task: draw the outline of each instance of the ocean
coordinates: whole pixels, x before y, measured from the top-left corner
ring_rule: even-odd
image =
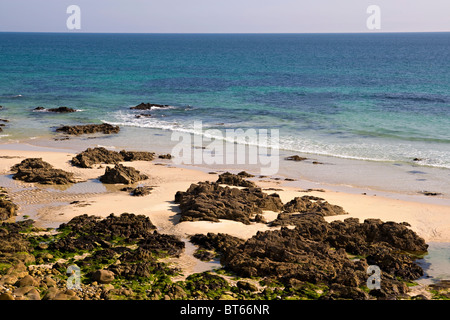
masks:
[[[331,157],[329,161],[358,160],[376,166],[406,166],[405,172],[413,173],[415,182],[427,180],[419,172],[434,174],[439,183],[427,187],[448,187],[450,178],[450,33],[334,34],[80,34],[0,33],[0,117],[11,120],[1,134],[0,144],[52,135],[57,125],[107,122],[122,126],[138,144],[140,136],[156,132],[191,131],[193,121],[202,120],[204,129],[251,128],[279,129],[280,135],[280,149],[289,154],[301,153],[315,157]],[[129,108],[142,102],[166,104],[172,108],[150,110],[152,117],[136,117],[140,112]],[[81,111],[71,114],[54,114],[32,111],[37,106],[48,108],[67,106]]]

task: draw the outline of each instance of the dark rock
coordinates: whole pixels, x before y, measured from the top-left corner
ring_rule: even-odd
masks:
[[[148,176],[142,174],[137,170],[132,167],[126,167],[120,164],[116,164],[113,168],[107,167],[104,175],[100,177],[100,182],[107,184],[132,184],[142,180],[148,179]]]
[[[442,195],[442,193],[435,192],[425,191],[420,191],[422,192],[418,192],[426,196],[435,196]]]
[[[225,187],[220,186],[218,183],[202,182],[196,184],[192,184],[186,192],[177,192],[175,198],[175,202],[180,204],[181,214],[181,221],[195,221],[202,220],[218,222],[221,219],[235,220],[246,224],[250,224],[250,220],[254,215],[259,214],[264,210],[279,211],[283,205],[278,194],[273,194],[269,195],[265,193],[259,188],[251,188],[241,189]]]
[[[233,186],[239,186],[248,188],[255,187],[257,186],[254,182],[248,181],[242,178],[244,176],[242,175],[237,175],[227,172],[220,175],[217,181],[217,183],[221,184],[225,184]]]
[[[168,105],[155,104],[149,103],[143,103],[143,102],[138,105],[134,107],[132,107],[129,109],[136,110],[150,110],[156,108],[166,108],[170,106]]]
[[[144,186],[142,187],[138,187],[132,190],[131,193],[132,196],[145,196],[151,194],[151,192],[153,189],[153,187],[148,186]]]
[[[108,164],[116,164],[124,160],[123,155],[117,152],[108,150],[103,147],[98,147],[94,148],[89,148],[72,158],[71,162],[75,166],[83,168],[91,168],[95,164],[105,163]]]
[[[85,168],[92,168],[93,165],[102,163],[109,164],[118,164],[119,162],[142,161],[153,161],[155,154],[151,152],[137,151],[127,151],[123,150],[119,152],[109,150],[103,147],[97,147],[95,148],[89,148],[75,156],[71,161],[73,165],[78,167]]]
[[[242,171],[237,174],[237,175],[244,178],[250,178],[255,177],[255,176],[251,174],[246,172],[247,171]]]
[[[119,152],[122,157],[123,157],[123,161],[150,161],[154,160],[155,156],[155,153],[143,151],[127,151],[123,150]]]
[[[0,221],[5,220],[7,220],[15,215],[17,211],[18,207],[17,205],[13,203],[5,189],[4,189],[0,187]]]
[[[286,157],[285,160],[300,162],[301,161],[307,160],[307,158],[301,157],[297,155],[293,155],[293,156]]]
[[[47,109],[47,111],[57,113],[69,113],[76,112],[76,110],[71,108],[66,107],[62,106],[64,107],[53,108]]]
[[[61,185],[65,184],[76,183],[74,179],[74,174],[60,169],[56,169],[48,163],[43,161],[42,158],[28,158],[19,163],[12,167],[11,170],[17,172],[13,175],[13,179],[15,179],[27,182],[35,182],[43,184],[57,184]]]
[[[283,208],[285,213],[292,213],[296,212],[303,213],[317,213],[326,216],[342,215],[349,214],[341,207],[336,205],[332,205],[327,202],[321,198],[310,196],[305,196],[301,197],[297,197],[285,204]]]
[[[101,124],[78,125],[74,126],[63,126],[56,129],[56,132],[62,132],[66,134],[72,135],[91,134],[98,133],[109,134],[113,134],[118,133],[121,129],[117,126],[115,126],[105,123]]]
[[[258,288],[254,285],[248,282],[244,281],[238,281],[236,284],[237,287],[243,290],[251,291],[253,292],[258,290]]]
[[[207,250],[215,250],[221,254],[221,263],[229,270],[241,277],[262,277],[270,282],[270,278],[279,281],[291,289],[294,282],[315,284],[328,287],[330,289],[322,295],[320,299],[369,299],[369,295],[360,288],[366,284],[368,276],[366,272],[368,265],[374,263],[382,269],[382,291],[381,296],[371,292],[372,298],[385,299],[404,295],[408,290],[403,281],[413,280],[421,276],[421,268],[414,264],[414,256],[418,251],[428,249],[423,240],[405,226],[400,224],[370,220],[361,224],[355,219],[329,223],[319,214],[301,214],[294,229],[282,227],[281,230],[260,232],[248,240],[237,239],[228,235],[220,234],[196,235],[191,238],[191,242]],[[347,253],[367,255],[367,260],[350,260]]]
[[[35,111],[42,111],[47,110],[43,107],[39,106],[33,109]]]
[[[168,160],[172,159],[173,156],[170,154],[165,154],[163,155],[159,155],[158,158],[163,159],[170,159]]]
[[[82,215],[75,217],[67,223],[60,224],[59,230],[63,230],[68,229],[72,231],[76,234],[90,235],[94,234],[105,240],[110,240],[118,237],[123,238],[127,241],[135,241],[138,239],[142,239],[148,236],[152,236],[156,228],[152,223],[148,217],[141,215],[137,215],[126,213],[124,213],[118,216],[112,214],[105,219],[94,216]]]

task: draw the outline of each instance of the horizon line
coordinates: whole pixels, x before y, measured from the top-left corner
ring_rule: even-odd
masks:
[[[198,35],[209,34],[213,35],[214,34],[221,35],[219,34],[227,35],[236,34],[236,35],[240,34],[244,35],[245,34],[269,34],[278,35],[291,34],[393,34],[416,33],[450,33],[450,30],[446,31],[364,31],[342,32],[94,32],[72,31],[4,31],[0,30],[0,33],[24,33],[47,34],[144,34],[148,35],[153,34],[160,34],[183,35],[181,34],[192,35],[196,34]]]

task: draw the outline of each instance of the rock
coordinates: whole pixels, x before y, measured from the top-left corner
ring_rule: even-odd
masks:
[[[42,158],[28,158],[17,164],[11,168],[11,171],[15,171],[15,174],[13,175],[13,179],[20,180],[26,182],[34,182],[44,184],[56,184],[61,185],[73,183],[77,183],[74,179],[74,174],[60,169],[56,169],[48,163],[43,161]]]
[[[220,186],[218,183],[201,182],[197,184],[192,184],[186,192],[177,192],[175,198],[175,202],[180,204],[181,216],[181,221],[195,221],[202,220],[218,222],[221,219],[235,220],[246,224],[250,224],[250,218],[257,214],[261,214],[263,210],[279,211],[283,206],[278,194],[267,195],[259,188],[251,188],[241,189],[225,187]]]
[[[144,187],[139,187],[135,188],[131,191],[131,195],[134,196],[145,196],[151,194],[151,192],[153,189],[153,187],[147,186],[142,186]]]
[[[17,284],[19,287],[34,286],[36,284],[36,280],[32,277],[30,275],[26,275],[26,276],[19,280]]]
[[[95,148],[89,148],[72,158],[71,163],[75,166],[83,168],[91,168],[95,164],[103,163],[110,164],[116,164],[124,160],[122,155],[117,152],[108,150],[103,147],[99,147]]]
[[[124,242],[131,241],[135,241],[138,239],[144,239],[147,237],[152,236],[156,228],[152,223],[149,218],[143,215],[137,215],[126,213],[124,213],[118,216],[112,214],[103,220],[98,217],[85,215],[76,216],[67,223],[62,223],[58,229],[59,231],[68,230],[74,232],[75,236],[80,233],[86,235],[97,235],[96,241],[107,240],[107,241],[117,237],[124,238]],[[51,247],[55,249],[62,249],[60,248]]]
[[[136,110],[151,110],[155,108],[167,108],[170,106],[168,105],[155,104],[149,103],[143,103],[143,102],[138,105],[134,107],[132,107],[129,109]]]
[[[285,160],[292,161],[300,162],[301,161],[307,160],[307,158],[301,157],[297,155],[293,155],[293,156],[286,157]]]
[[[244,178],[250,178],[255,177],[255,176],[251,174],[246,172],[247,171],[242,171],[237,174],[237,175]]]
[[[116,164],[113,168],[107,167],[104,175],[100,177],[100,182],[107,184],[133,184],[139,181],[148,179],[148,176],[142,174],[137,170],[132,167],[126,167],[120,164]]]
[[[161,159],[170,159],[168,160],[172,159],[173,156],[170,154],[161,154],[163,155],[159,155],[158,158]]]
[[[108,270],[96,270],[92,275],[92,280],[102,284],[108,284],[114,281],[114,273]]]
[[[155,156],[155,153],[143,151],[127,151],[123,150],[119,152],[122,157],[123,157],[123,161],[150,161],[154,160]]]
[[[369,295],[359,288],[367,282],[367,266],[373,263],[382,269],[382,285],[383,297],[395,297],[404,295],[408,290],[405,283],[398,280],[409,281],[419,278],[423,274],[420,267],[414,264],[414,256],[419,251],[428,248],[422,239],[402,224],[369,220],[361,223],[355,218],[329,223],[319,214],[301,214],[294,229],[283,227],[279,230],[260,232],[245,241],[223,234],[194,235],[190,241],[206,250],[215,250],[221,254],[221,264],[240,277],[262,277],[270,283],[270,279],[280,282],[293,290],[302,290],[302,282],[328,287],[330,292],[322,294],[321,299],[369,299]],[[367,255],[367,259],[351,261],[346,253]],[[372,298],[382,298],[373,293]]]
[[[115,126],[105,123],[102,124],[77,125],[75,126],[63,126],[56,129],[56,132],[62,132],[69,135],[94,134],[95,133],[111,134],[117,134],[120,130],[119,126]]]
[[[13,203],[5,189],[0,187],[0,221],[9,219],[15,215],[17,211],[18,207],[17,205]],[[8,232],[4,229],[0,229],[5,231],[2,232]],[[1,237],[1,232],[0,235]]]
[[[242,175],[237,175],[227,172],[222,174],[221,174],[216,182],[220,184],[225,184],[233,186],[238,186],[250,188],[252,187],[256,187],[256,185],[254,182],[248,181],[242,178],[244,176]]]
[[[305,196],[301,197],[297,197],[285,204],[283,208],[285,213],[292,213],[296,212],[303,213],[317,213],[326,216],[342,215],[349,214],[341,207],[336,205],[332,205],[327,202],[321,198],[309,196]]]
[[[43,107],[39,106],[33,109],[35,111],[42,111],[47,110]]]
[[[15,300],[13,295],[9,293],[3,293],[1,294],[0,295],[0,301],[3,300]]]
[[[97,147],[95,148],[89,148],[74,157],[71,161],[73,165],[78,167],[85,168],[92,168],[93,165],[102,163],[109,164],[118,164],[119,162],[138,161],[151,161],[155,158],[155,154],[151,152],[139,151],[127,151],[123,150],[119,152],[107,150],[106,148],[102,147]]]
[[[254,285],[248,282],[244,281],[238,281],[236,284],[238,288],[245,290],[254,292],[259,290],[258,289],[255,285]]]
[[[62,107],[48,109],[49,112],[62,113],[69,113],[76,112],[76,110],[74,109],[62,106]]]

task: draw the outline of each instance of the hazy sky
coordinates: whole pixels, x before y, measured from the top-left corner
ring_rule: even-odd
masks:
[[[0,0],[0,31],[41,32],[96,32],[193,33],[298,33],[321,32],[373,32],[366,27],[366,21],[370,15],[366,11],[369,5],[378,5],[381,10],[381,28],[378,32],[411,32],[450,31],[450,0],[69,0]],[[66,28],[66,21],[70,15],[65,12],[69,5],[78,5],[81,10],[81,30],[71,31]]]

